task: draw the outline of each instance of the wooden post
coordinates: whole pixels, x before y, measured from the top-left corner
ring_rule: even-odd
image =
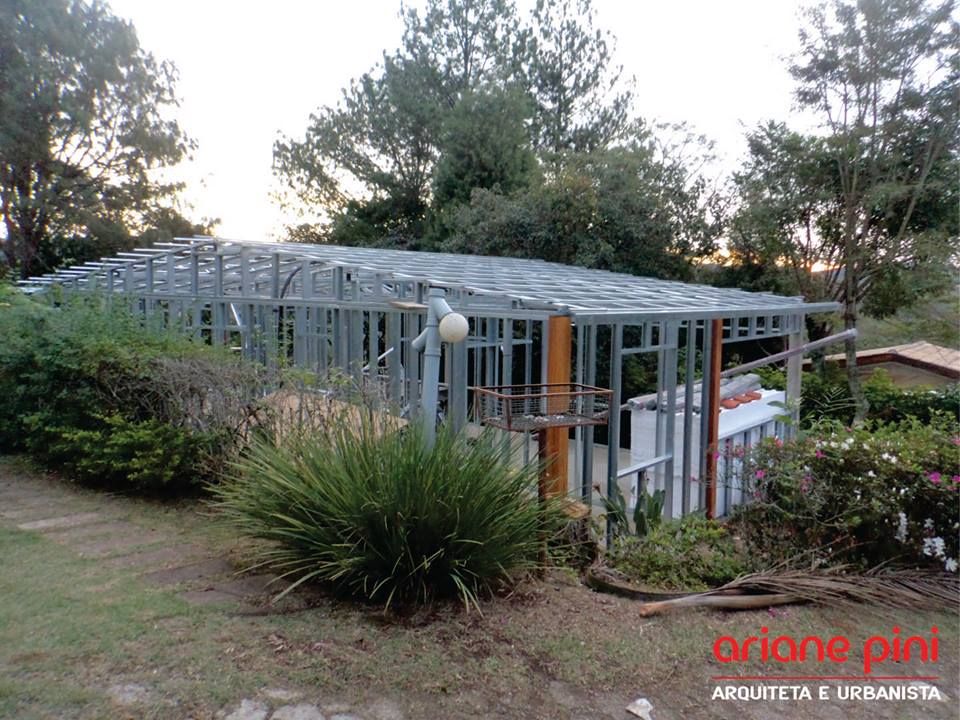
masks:
[[[723,325],[722,319],[713,319],[711,327],[710,368],[709,375],[708,402],[704,404],[705,409],[709,412],[706,443],[706,516],[713,519],[716,514],[717,490],[717,456],[719,448],[720,377],[722,366],[722,347]]]
[[[542,489],[547,497],[566,496],[568,489],[568,468],[569,432],[567,427],[548,428],[540,434],[541,449],[540,457],[546,460],[547,464],[541,484]],[[570,384],[571,380],[572,336],[572,325],[570,316],[551,316],[549,320],[546,383]],[[560,407],[553,407],[548,403],[547,412],[567,412],[567,401],[563,400]]]

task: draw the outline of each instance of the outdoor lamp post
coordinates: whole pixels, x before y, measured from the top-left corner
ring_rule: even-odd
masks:
[[[426,443],[430,448],[434,444],[436,435],[436,419],[438,407],[441,341],[453,343],[462,341],[468,336],[469,326],[467,319],[462,315],[453,311],[445,300],[445,291],[441,288],[431,288],[428,295],[427,320],[425,329],[412,342],[413,348],[424,353],[424,368],[422,384],[422,421]]]

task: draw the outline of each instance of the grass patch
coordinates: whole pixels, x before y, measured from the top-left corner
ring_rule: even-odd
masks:
[[[634,602],[587,591],[564,573],[550,573],[544,581],[521,585],[513,595],[483,602],[483,616],[446,607],[397,622],[387,622],[380,611],[321,597],[313,609],[290,615],[241,616],[220,608],[190,606],[176,598],[175,590],[149,587],[131,571],[113,571],[37,534],[3,527],[0,518],[0,550],[4,571],[0,576],[0,716],[20,719],[211,718],[245,698],[259,698],[264,688],[282,688],[300,692],[305,703],[344,703],[366,718],[365,704],[379,698],[393,699],[407,717],[563,719],[581,717],[622,717],[624,705],[643,692],[664,715],[698,719],[749,715],[710,703],[711,677],[720,669],[709,652],[716,637],[727,634],[742,638],[767,625],[773,634],[849,634],[855,643],[847,673],[859,666],[858,649],[869,634],[889,634],[894,623],[906,634],[928,632],[931,623],[940,627],[941,659],[937,666],[896,665],[898,674],[937,674],[950,697],[959,668],[957,616],[898,612],[895,617],[804,607],[734,614],[693,612],[651,619],[639,618]],[[187,540],[223,548],[228,540],[195,507],[119,499],[110,501],[136,521]],[[131,708],[114,707],[106,691],[112,684],[139,683],[150,692],[150,702]],[[955,708],[949,701],[932,708],[910,707],[928,717],[953,717]],[[785,716],[814,719],[820,706],[783,706]],[[852,704],[844,717],[866,720],[876,711],[870,704]],[[772,671],[758,662],[735,670],[747,674]],[[7,479],[16,469],[0,460],[0,473]]]

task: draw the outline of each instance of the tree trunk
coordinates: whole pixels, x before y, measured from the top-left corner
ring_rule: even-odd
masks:
[[[818,316],[807,315],[805,319],[808,341],[813,342],[829,336],[833,331],[833,327],[831,322],[821,319],[824,316]],[[811,367],[813,371],[822,376],[825,370],[825,360],[826,352],[825,348],[818,348],[810,352],[811,363]],[[787,349],[786,338],[784,338],[784,349]]]
[[[845,339],[845,360],[849,389],[855,406],[854,425],[858,426],[862,424],[866,418],[869,408],[869,404],[863,390],[857,362],[857,347],[856,338]],[[846,331],[857,327],[858,313],[856,299],[848,297],[844,304],[844,323]]]
[[[859,283],[862,266],[859,260],[859,239],[866,236],[866,230],[869,219],[864,219],[863,232],[858,236],[856,232],[856,205],[849,201],[847,205],[844,238],[844,268],[842,305],[845,330],[856,329],[858,318]],[[865,421],[869,408],[861,383],[856,355],[857,347],[856,338],[845,339],[845,353],[848,384],[855,409],[853,425],[858,427]],[[856,185],[856,172],[851,184]]]

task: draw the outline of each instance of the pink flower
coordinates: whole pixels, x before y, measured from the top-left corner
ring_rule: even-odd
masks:
[[[825,453],[818,449],[815,454],[815,458],[821,459],[825,457]]]
[[[928,480],[935,485],[940,485],[942,477],[939,472],[933,472],[928,474]]]
[[[756,479],[761,480],[765,477],[765,471],[761,469],[762,470],[757,470],[755,474]]]
[[[774,440],[776,447],[780,448],[783,447],[783,441],[778,437]]]
[[[952,478],[952,482],[955,484],[960,484],[960,475],[954,475]]]
[[[959,436],[952,438],[952,441],[954,445],[960,446],[960,436]]]

